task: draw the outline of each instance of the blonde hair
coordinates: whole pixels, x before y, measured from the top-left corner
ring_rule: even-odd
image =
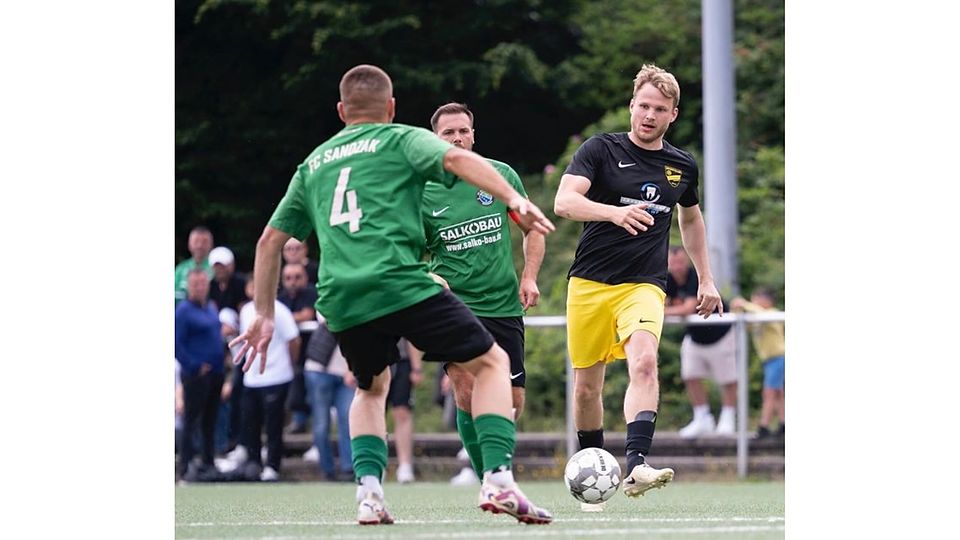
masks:
[[[644,84],[648,83],[654,86],[665,96],[673,99],[675,108],[679,105],[680,91],[679,85],[675,77],[670,73],[652,64],[644,64],[634,79],[634,83],[633,96],[637,93]]]

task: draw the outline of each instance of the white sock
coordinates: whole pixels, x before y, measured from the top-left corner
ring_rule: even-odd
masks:
[[[698,405],[693,407],[694,420],[698,420],[707,416],[710,414],[709,404],[705,404],[703,405]]]
[[[360,501],[369,493],[374,493],[383,498],[384,494],[382,486],[379,479],[375,476],[371,475],[366,475],[361,478],[357,490],[357,500]]]
[[[729,416],[735,419],[736,411],[735,406],[723,406],[721,410],[720,417],[723,418]]]
[[[515,482],[512,472],[512,470],[508,469],[495,472],[487,471],[484,475],[484,482],[488,481],[500,487],[508,487],[514,484]]]

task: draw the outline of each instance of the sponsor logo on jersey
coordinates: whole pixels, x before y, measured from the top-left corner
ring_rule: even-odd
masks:
[[[446,227],[438,231],[441,239],[447,242],[452,242],[494,231],[499,231],[502,225],[502,214],[491,214]]]
[[[434,210],[432,211],[432,215],[433,217],[437,217],[444,213],[446,210],[450,208],[450,206],[445,207],[438,210]]]
[[[618,161],[618,167],[621,168],[625,168],[636,165],[636,163],[630,163],[624,164],[621,159],[621,161]]]
[[[494,201],[494,197],[488,193],[482,190],[478,190],[476,196],[477,201],[483,206],[487,206],[491,205]]]
[[[671,212],[671,208],[664,205],[656,204],[651,201],[621,196],[620,199],[621,204],[630,205],[644,203],[648,205],[645,210],[652,215],[663,213],[665,214]],[[657,190],[654,201],[659,199],[659,190]],[[645,187],[652,184],[646,184],[642,187]]]
[[[669,183],[672,187],[677,187],[681,181],[682,171],[677,168],[665,165],[664,168],[666,178]]]

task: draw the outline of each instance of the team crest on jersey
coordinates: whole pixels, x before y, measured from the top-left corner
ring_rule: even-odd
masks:
[[[494,201],[494,197],[488,193],[482,190],[478,190],[476,196],[477,201],[483,206],[487,206],[491,205]]]
[[[680,183],[682,174],[682,170],[669,166],[664,165],[664,169],[666,178],[669,183],[672,187],[677,187]]]

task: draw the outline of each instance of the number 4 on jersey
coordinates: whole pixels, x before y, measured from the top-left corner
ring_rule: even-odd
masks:
[[[330,218],[330,226],[336,226],[345,223],[349,223],[349,231],[353,233],[358,231],[360,226],[360,220],[363,215],[362,211],[357,205],[356,190],[346,191],[347,186],[351,169],[350,167],[341,169],[337,184],[334,193],[333,201]],[[347,211],[343,213],[344,197],[346,194]]]

